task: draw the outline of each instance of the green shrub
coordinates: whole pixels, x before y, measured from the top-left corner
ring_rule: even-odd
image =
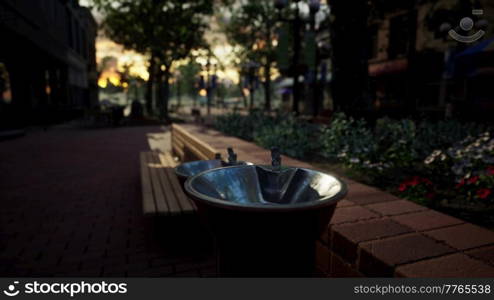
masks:
[[[388,118],[382,118],[377,121],[374,133],[374,138],[377,142],[378,146],[379,161],[386,162],[394,168],[408,168],[413,167],[414,164],[419,158],[416,147],[417,135],[417,129],[413,121],[406,119],[396,121]]]
[[[295,158],[303,158],[316,150],[317,145],[318,127],[298,121],[292,116],[289,115],[284,117],[279,117],[273,120],[269,125],[256,128],[254,136],[254,141],[261,146],[268,149],[274,147],[278,147],[282,153]]]
[[[215,120],[214,127],[218,130],[224,133],[229,135],[238,137],[249,141],[253,141],[254,137],[254,132],[256,128],[260,128],[268,125],[273,122],[271,117],[267,116],[261,112],[253,112],[247,115],[243,115],[236,113],[229,114],[218,116]]]

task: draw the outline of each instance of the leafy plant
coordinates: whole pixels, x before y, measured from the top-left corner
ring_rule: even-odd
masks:
[[[374,140],[372,134],[364,120],[356,120],[350,117],[348,118],[342,113],[337,113],[334,117],[330,125],[323,129],[319,139],[321,146],[321,155],[329,159],[344,161],[350,165],[355,164],[359,164],[371,159],[377,149],[377,145]]]
[[[254,141],[254,134],[256,130],[261,129],[268,126],[274,122],[273,118],[259,111],[254,111],[247,115],[243,115],[236,112],[229,114],[218,116],[215,120],[214,127],[219,130],[229,135],[234,136],[250,141]]]
[[[284,153],[291,157],[302,158],[316,150],[316,144],[315,144],[318,128],[306,123],[300,123],[293,116],[288,116],[284,118],[278,118],[268,126],[262,127],[254,133],[254,141],[261,146],[269,149],[273,147],[278,147],[282,153]]]
[[[494,138],[491,138],[490,132],[485,132],[475,138],[470,136],[450,147],[446,150],[436,150],[424,160],[428,172],[433,176],[441,179],[442,185],[444,190],[451,189],[454,185],[454,196],[461,202],[480,202],[484,204],[492,203],[493,199],[494,177]]]

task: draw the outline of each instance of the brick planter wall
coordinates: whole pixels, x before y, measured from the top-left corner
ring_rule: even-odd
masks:
[[[317,243],[317,267],[321,275],[337,277],[352,277],[359,276],[382,277],[494,277],[494,232],[465,222],[461,220],[393,196],[389,194],[364,185],[350,181],[348,197],[339,203],[328,229]]]
[[[345,200],[340,201],[333,217],[326,231],[317,243],[317,268],[319,276],[343,277],[494,277],[494,232],[399,198],[374,188],[344,178],[348,185],[349,192]],[[218,150],[223,150],[233,145],[240,159],[259,164],[269,164],[269,151],[249,142],[225,135],[217,131],[193,125],[183,125],[189,132]],[[283,164],[309,168],[315,168],[308,164],[283,156]]]

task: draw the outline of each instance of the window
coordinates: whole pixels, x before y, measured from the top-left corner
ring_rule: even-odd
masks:
[[[7,69],[4,63],[0,62],[0,105],[7,104],[11,103],[12,99],[12,96],[10,88],[10,80],[9,75],[7,71]]]

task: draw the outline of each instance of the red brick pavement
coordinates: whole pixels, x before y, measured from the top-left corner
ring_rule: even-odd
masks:
[[[200,232],[194,220],[166,220],[157,224],[156,219],[143,217],[142,212],[138,157],[140,151],[149,150],[146,134],[161,131],[160,127],[130,127],[126,128],[91,130],[65,129],[55,129],[45,132],[32,132],[18,139],[0,142],[0,276],[214,276],[214,261],[209,241],[205,234]]]

